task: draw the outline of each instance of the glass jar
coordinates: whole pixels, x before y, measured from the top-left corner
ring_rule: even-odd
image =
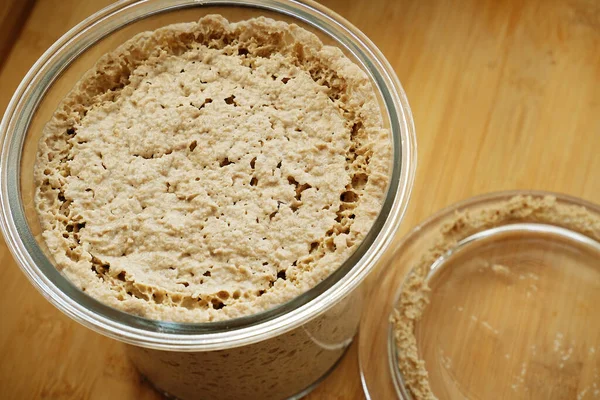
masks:
[[[364,290],[364,280],[391,242],[406,209],[414,178],[416,147],[412,115],[403,90],[388,62],[368,38],[341,17],[314,2],[301,3],[289,0],[248,0],[234,1],[212,0],[163,0],[131,1],[119,1],[89,17],[60,38],[35,64],[19,86],[10,103],[1,124],[0,200],[2,209],[1,227],[8,246],[17,262],[35,287],[52,303],[67,315],[91,329],[127,344],[127,351],[138,369],[161,391],[180,398],[288,398],[303,395],[316,385],[336,364],[352,341],[358,326]],[[376,92],[385,124],[391,133],[393,156],[390,185],[381,211],[371,230],[355,253],[329,277],[301,296],[265,312],[232,320],[212,323],[172,323],[145,319],[110,308],[81,292],[54,268],[44,244],[34,205],[33,168],[42,127],[50,118],[59,103],[84,73],[92,67],[98,58],[140,32],[151,30],[173,23],[194,21],[208,14],[220,14],[231,21],[263,16],[294,23],[314,33],[326,44],[337,46],[367,73]]]

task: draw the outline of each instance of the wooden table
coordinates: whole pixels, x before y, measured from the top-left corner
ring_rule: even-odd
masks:
[[[563,192],[600,203],[600,3],[595,0],[504,0],[429,0],[415,1],[373,0],[369,1],[325,0],[324,4],[335,10],[359,27],[377,44],[393,65],[407,93],[413,110],[418,139],[418,170],[411,204],[398,237],[427,216],[444,206],[475,194],[506,189],[539,189]],[[25,278],[2,243],[0,247],[1,267],[0,320],[0,399],[156,399],[160,397],[146,384],[142,383],[132,366],[123,358],[121,345],[73,322],[44,300]],[[0,110],[4,110],[13,92],[28,69],[47,47],[69,28],[111,1],[37,0],[0,73]],[[355,343],[337,370],[311,395],[309,399],[363,399]]]

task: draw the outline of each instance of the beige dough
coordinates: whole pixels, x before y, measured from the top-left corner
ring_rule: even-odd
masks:
[[[139,34],[99,60],[66,97],[44,129],[35,170],[37,207],[45,241],[58,269],[86,293],[115,308],[154,319],[199,322],[229,319],[263,311],[304,293],[337,269],[351,254],[369,230],[380,209],[387,188],[391,154],[389,131],[383,128],[381,113],[368,77],[337,48],[325,46],[314,35],[298,26],[263,18],[231,23],[219,16],[208,16],[197,22],[178,24]]]

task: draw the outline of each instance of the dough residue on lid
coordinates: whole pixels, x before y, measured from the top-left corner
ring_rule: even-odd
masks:
[[[380,109],[368,76],[337,48],[323,45],[316,36],[295,25],[263,18],[231,23],[219,16],[207,16],[197,22],[172,25],[136,36],[99,60],[68,94],[44,129],[35,170],[36,204],[46,244],[57,268],[82,290],[112,307],[154,319],[189,322],[203,322],[228,319],[261,312],[306,292],[340,266],[358,246],[379,213],[389,180],[391,144],[388,130],[384,128]]]
[[[436,400],[437,398],[432,391],[425,362],[419,355],[415,333],[415,325],[422,315],[429,302],[429,289],[427,281],[431,265],[460,241],[476,233],[499,226],[522,222],[551,224],[578,232],[596,240],[600,240],[600,219],[585,207],[560,203],[552,196],[541,197],[529,196],[516,196],[500,204],[483,208],[473,212],[458,212],[444,224],[433,240],[431,248],[423,254],[418,264],[413,267],[404,282],[390,321],[393,326],[398,366],[402,375],[404,383],[416,400]],[[510,273],[506,266],[492,265],[494,272],[503,274]]]

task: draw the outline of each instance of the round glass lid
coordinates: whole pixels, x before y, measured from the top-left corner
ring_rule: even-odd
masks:
[[[381,295],[371,296],[368,309],[380,309],[378,329],[367,329],[378,317],[368,314],[362,324],[359,350],[363,382],[369,398],[442,399],[589,399],[600,398],[600,296],[600,216],[597,206],[560,196],[505,193],[473,199],[441,212],[416,229],[400,244],[379,276],[380,289],[377,293],[395,293],[394,298],[383,300]]]

